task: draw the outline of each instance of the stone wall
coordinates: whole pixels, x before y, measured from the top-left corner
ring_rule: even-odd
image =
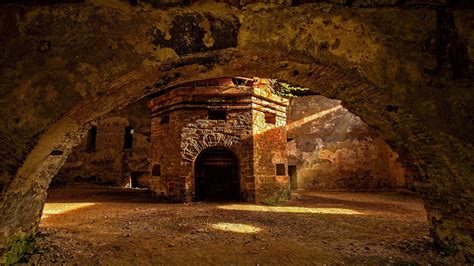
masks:
[[[286,116],[277,116],[275,124],[265,122],[265,113],[260,111],[254,111],[253,114],[254,125],[257,127],[253,142],[255,171],[254,172],[256,187],[256,202],[277,201],[281,199],[288,199],[290,196],[289,186],[290,187],[287,169],[288,164],[286,142],[286,131],[285,127],[286,121]],[[279,173],[277,169],[280,164],[282,171]]]
[[[252,175],[251,153],[252,145],[252,133],[251,112],[228,110],[226,121],[218,120],[208,120],[208,110],[202,109],[200,110],[182,110],[169,113],[169,124],[160,124],[161,116],[152,118],[152,142],[153,166],[160,165],[161,171],[161,176],[152,176],[150,189],[158,195],[171,200],[182,201],[189,201],[194,199],[194,162],[200,152],[209,147],[226,147],[239,157],[239,175],[241,179],[241,199],[249,201],[254,201],[254,187],[253,180],[248,180]]]
[[[286,169],[288,164],[286,142],[286,126],[287,107],[288,101],[281,98],[264,90],[258,90],[257,93],[268,97],[274,101],[273,103],[266,102],[258,99],[254,99],[255,102],[260,104],[260,109],[252,111],[253,121],[253,128],[254,172],[256,188],[256,202],[274,203],[282,199],[288,199],[290,196],[289,185],[289,177]],[[280,174],[277,170],[277,164],[284,170]],[[259,83],[264,84],[269,80],[261,80]],[[271,108],[267,105],[271,103]]]
[[[148,184],[149,172],[149,160],[151,148],[150,131],[150,114],[145,100],[136,103],[132,104],[121,110],[112,113],[107,117],[102,119],[95,125],[97,129],[96,134],[95,148],[91,150],[87,147],[88,137],[84,138],[80,144],[74,148],[67,160],[52,182],[52,186],[58,186],[69,185],[75,183],[89,183],[102,184],[114,186],[126,187],[130,186],[131,175],[137,175],[141,186],[145,186]],[[132,145],[132,149],[124,149],[125,136],[125,129],[130,126],[134,129]]]
[[[392,151],[382,138],[358,117],[352,114],[346,109],[341,106],[341,102],[337,100],[331,100],[322,96],[303,96],[292,99],[289,112],[287,129],[289,140],[288,144],[289,164],[297,166],[297,188],[324,189],[338,189],[361,190],[406,188],[405,171],[398,159],[399,155]]]

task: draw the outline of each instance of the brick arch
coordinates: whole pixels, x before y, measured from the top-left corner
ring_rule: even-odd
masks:
[[[182,156],[183,160],[189,162],[193,163],[199,155],[203,151],[210,148],[221,147],[231,149],[233,144],[238,141],[238,138],[234,136],[218,132],[206,135],[205,135],[198,139],[188,139],[182,143]]]
[[[242,30],[233,22],[230,33],[235,34],[236,26],[240,37],[227,44],[223,38],[216,48],[209,49],[204,45],[180,47],[178,56],[163,59],[159,64],[150,64],[152,57],[139,62],[129,62],[125,72],[104,80],[95,81],[94,85],[101,86],[103,90],[91,97],[84,97],[74,103],[62,117],[52,120],[24,161],[16,161],[20,167],[9,185],[0,207],[0,244],[0,248],[7,249],[11,243],[29,238],[36,230],[44,203],[49,183],[66,159],[70,151],[84,135],[89,125],[115,108],[121,108],[134,101],[167,87],[193,80],[223,76],[254,76],[275,78],[297,85],[308,87],[314,92],[330,98],[339,99],[348,110],[360,117],[370,126],[376,129],[391,147],[399,153],[405,164],[417,178],[417,187],[424,200],[436,243],[446,249],[459,249],[472,254],[471,217],[463,218],[459,212],[473,210],[469,203],[470,195],[463,196],[466,190],[463,185],[469,184],[472,172],[468,169],[469,157],[464,161],[455,158],[462,150],[456,140],[447,139],[453,144],[448,147],[433,136],[413,113],[409,106],[395,96],[380,83],[380,77],[374,78],[363,74],[367,67],[364,62],[350,64],[362,67],[360,71],[342,67],[341,59],[322,56],[314,49],[317,45],[312,38],[318,34],[291,35],[286,40],[282,30],[274,30],[264,22],[273,13],[265,11],[254,18],[250,10],[244,17],[251,22],[245,22],[248,30]],[[180,43],[173,40],[164,42],[156,27],[151,27],[156,21],[149,18],[144,22],[138,18],[134,18],[142,26],[150,29],[151,41],[171,50]],[[301,8],[288,11],[288,21],[293,25],[304,21],[305,16],[314,11],[306,11]],[[262,38],[250,38],[249,33],[268,30]],[[385,53],[387,48],[377,42],[373,52]],[[362,35],[356,38],[356,44],[361,45],[368,36]],[[344,52],[356,54],[360,52],[346,48]],[[94,68],[86,65],[84,71],[94,72]],[[38,27],[46,24],[40,16]],[[59,55],[69,59],[68,51]],[[106,21],[107,27],[113,27],[111,21]],[[94,50],[98,54],[103,51],[100,47]],[[95,15],[94,7],[86,7]],[[278,11],[280,16],[285,16],[285,11]],[[276,40],[264,36],[278,36]],[[184,19],[190,19],[194,16],[185,15]],[[57,63],[64,64],[60,59],[55,58]],[[327,50],[327,43],[320,47]],[[75,10],[67,10],[64,15]],[[228,20],[235,22],[234,16]],[[124,31],[134,31],[133,27]],[[126,47],[127,52],[134,49]],[[124,26],[119,22],[116,27]],[[253,29],[259,25],[262,29]],[[42,73],[42,69],[33,72]],[[209,11],[192,11],[204,13]],[[66,79],[66,75],[58,77]]]
[[[217,144],[215,145],[207,146],[207,147],[200,150],[199,153],[196,154],[192,162],[193,163],[193,167],[195,167],[195,165],[199,159],[199,156],[209,151],[211,151],[215,149],[221,149],[226,151],[233,155],[237,161],[238,163],[240,160],[240,159],[236,152],[232,147],[231,145],[223,145]]]

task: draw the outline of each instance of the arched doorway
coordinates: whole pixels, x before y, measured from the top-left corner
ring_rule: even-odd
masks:
[[[221,201],[236,200],[240,200],[240,183],[238,171],[238,161],[236,156],[230,151],[224,148],[210,148],[201,152],[196,159],[195,168],[195,200]]]

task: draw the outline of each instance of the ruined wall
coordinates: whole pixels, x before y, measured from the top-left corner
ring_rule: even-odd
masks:
[[[100,120],[96,125],[97,129],[96,136],[96,144],[94,150],[88,150],[87,144],[88,140],[88,136],[77,146],[73,150],[65,163],[53,180],[51,185],[56,186],[60,186],[69,185],[75,183],[81,183],[102,184],[116,186],[130,186],[130,180],[132,172],[141,173],[140,182],[142,186],[146,186],[148,181],[149,171],[149,159],[151,150],[150,129],[150,114],[145,100],[132,104],[121,110],[113,112],[107,117]],[[133,127],[134,131],[132,145],[132,149],[124,149],[125,133],[125,128],[129,126]]]
[[[269,100],[263,100],[254,98],[256,110],[252,110],[253,128],[253,134],[254,172],[256,195],[256,202],[263,202],[272,204],[281,200],[289,199],[290,195],[290,187],[288,174],[286,169],[288,164],[286,142],[286,116],[288,100],[278,96],[272,93],[268,86],[268,80],[260,80],[256,88],[256,94],[267,96]],[[278,174],[277,167],[281,168]]]
[[[256,188],[256,202],[262,202],[273,201],[278,202],[278,200],[290,199],[290,187],[287,169],[288,164],[286,142],[286,131],[285,127],[286,121],[286,116],[276,116],[276,124],[265,122],[265,113],[260,111],[253,111],[254,139],[253,137],[254,151],[254,172]],[[277,170],[278,164],[283,170],[279,173]]]
[[[297,165],[297,188],[324,189],[337,189],[360,190],[406,188],[405,171],[398,159],[398,155],[392,151],[381,137],[358,117],[350,113],[347,109],[343,108],[339,100],[331,100],[322,96],[303,96],[292,99],[288,117],[288,136],[290,140],[288,144],[289,165]]]
[[[152,170],[151,189],[158,196],[177,201],[190,201],[195,199],[195,165],[198,155],[207,148],[218,147],[227,148],[237,156],[239,163],[240,192],[242,201],[255,201],[255,189],[253,176],[252,149],[252,121],[251,108],[245,100],[245,93],[252,93],[252,87],[236,87],[231,78],[217,78],[197,81],[168,89],[161,93],[151,100],[149,106],[152,111]],[[224,111],[222,118],[210,117],[210,111],[220,111]],[[159,174],[152,172],[155,167],[160,167]]]
[[[275,166],[280,163],[285,170],[287,165],[285,124],[287,100],[273,94],[268,82],[251,81],[245,86],[236,86],[229,77],[199,81],[169,89],[151,101],[150,106],[153,112],[152,125],[153,160],[152,169],[159,166],[161,175],[152,177],[151,188],[159,196],[174,200],[185,201],[194,200],[195,184],[195,167],[196,159],[203,150],[214,147],[223,147],[232,151],[238,157],[241,197],[242,201],[259,202],[279,194],[278,198],[288,198],[289,194],[288,176],[285,171],[277,176]],[[208,112],[215,110],[226,111],[225,117],[221,120],[211,119]],[[271,122],[265,117],[270,115]]]
[[[194,166],[195,160],[201,151],[209,147],[225,147],[232,151],[239,158],[239,175],[241,182],[241,196],[244,201],[254,201],[254,180],[248,180],[252,175],[251,153],[252,141],[251,131],[252,127],[251,112],[227,110],[227,120],[208,120],[208,109],[200,110],[182,110],[169,112],[169,123],[161,124],[161,116],[152,117],[153,166],[160,165],[161,171],[161,176],[152,176],[151,183],[151,189],[159,196],[178,201],[189,201],[194,199]]]

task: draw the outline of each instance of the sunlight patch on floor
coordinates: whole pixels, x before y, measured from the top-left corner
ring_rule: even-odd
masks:
[[[226,205],[218,206],[218,208],[226,210],[248,211],[263,212],[291,213],[302,213],[325,214],[332,214],[353,215],[357,215],[364,214],[350,209],[342,208],[315,208],[303,207],[281,206],[271,206],[251,205],[247,205],[233,204],[231,205]]]
[[[261,231],[262,229],[258,227],[250,225],[237,223],[215,223],[217,224],[212,224],[211,227],[218,230],[231,232],[240,233],[257,233]]]
[[[96,204],[97,203],[93,203],[87,202],[85,203],[46,203],[44,208],[43,210],[42,219],[49,217],[51,215],[59,214],[63,214],[63,213],[81,208],[92,206]]]

